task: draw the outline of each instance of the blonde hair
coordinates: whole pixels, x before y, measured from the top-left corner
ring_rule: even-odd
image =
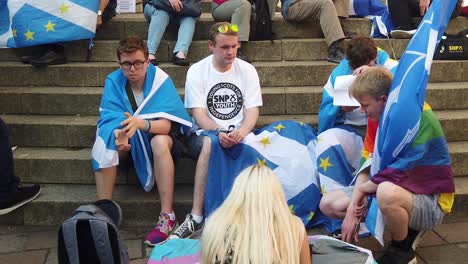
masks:
[[[362,73],[356,77],[355,81],[351,85],[349,93],[353,98],[358,98],[362,96],[367,95],[374,99],[378,99],[382,96],[387,96],[389,92],[393,78],[393,77],[390,71],[384,68],[380,67],[370,67]]]
[[[232,257],[232,264],[247,264],[251,263],[260,264],[299,263],[301,248],[305,234],[305,229],[300,219],[292,215],[287,205],[285,196],[280,183],[273,171],[267,167],[258,165],[248,167],[240,173],[234,182],[231,192],[223,203],[208,219],[201,238],[201,259],[203,264],[219,263],[223,264],[226,259]]]

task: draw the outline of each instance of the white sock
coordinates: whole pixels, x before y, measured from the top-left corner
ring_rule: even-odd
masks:
[[[198,215],[192,214],[192,219],[199,224],[203,221],[204,217],[202,215]]]
[[[171,213],[167,213],[169,216],[171,221],[172,221],[176,220],[175,213],[173,212]]]

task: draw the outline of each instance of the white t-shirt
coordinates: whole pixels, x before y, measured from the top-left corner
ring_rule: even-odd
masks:
[[[235,59],[230,70],[223,72],[218,71],[212,66],[213,54],[191,66],[187,73],[185,88],[185,108],[205,108],[210,118],[219,126],[227,130],[230,125],[234,125],[236,129],[240,127],[244,119],[244,111],[249,108],[262,106],[262,100],[259,79],[256,69],[250,64],[239,59]]]

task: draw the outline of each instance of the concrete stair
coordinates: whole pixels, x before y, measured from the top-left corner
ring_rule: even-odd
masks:
[[[120,38],[134,34],[146,39],[147,23],[141,14],[120,14],[98,32],[89,62],[85,62],[88,42],[82,41],[66,44],[68,64],[39,69],[18,62],[17,56],[28,49],[0,49],[0,115],[10,126],[13,142],[18,148],[14,153],[17,174],[23,181],[43,184],[43,192],[35,201],[11,214],[0,217],[0,224],[55,225],[67,218],[78,205],[93,201],[96,196],[90,158],[91,148],[94,141],[98,109],[104,81],[107,75],[118,67],[115,56],[115,49]],[[326,62],[327,48],[317,21],[300,24],[285,22],[278,12],[274,19],[275,41],[250,42],[245,47],[245,52],[252,60],[260,76],[264,104],[258,124],[259,127],[277,120],[294,119],[316,126],[318,109],[321,101],[322,88],[335,64]],[[440,119],[449,143],[455,177],[457,194],[454,212],[445,221],[457,221],[468,218],[468,61],[434,61],[426,99]],[[124,211],[124,225],[153,225],[159,211],[159,200],[156,189],[146,194],[140,187],[130,163],[126,160],[119,170],[114,198],[121,204]],[[175,209],[180,219],[190,209],[192,196],[194,161],[182,159],[176,163],[176,180]],[[157,54],[160,65],[171,77],[176,85],[182,98],[187,67],[179,67],[169,63],[177,32],[172,24],[164,37]],[[210,13],[204,13],[198,22],[189,57],[193,63],[209,54],[206,42],[209,27],[214,22]],[[399,59],[409,40],[379,40],[377,45],[392,54],[389,42]],[[345,22],[355,31],[366,34],[371,30],[369,20],[353,17]],[[452,33],[468,27],[468,18],[457,18],[450,23],[448,31]],[[209,12],[209,7],[204,0],[203,9]]]

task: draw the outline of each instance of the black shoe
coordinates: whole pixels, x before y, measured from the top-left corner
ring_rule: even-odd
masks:
[[[154,64],[152,65],[156,66],[158,65],[158,61],[156,59],[152,59],[150,60],[151,64]]]
[[[342,59],[346,58],[345,57],[345,54],[342,47],[341,46],[341,40],[336,40],[338,41],[333,42],[328,49],[328,55],[327,60],[330,62],[336,63],[340,63]]]
[[[30,60],[31,65],[38,67],[44,67],[50,65],[55,65],[64,64],[67,62],[66,58],[63,53],[54,51],[55,50],[50,50],[42,56],[38,58],[34,58]]]
[[[50,45],[46,45],[48,44],[44,45],[39,45],[31,48],[31,50],[27,54],[20,57],[20,61],[26,64],[29,64],[32,59],[36,59],[41,57],[42,56],[48,51],[50,50]]]
[[[200,234],[202,231],[204,225],[204,221],[200,223],[197,223],[193,218],[191,214],[187,214],[185,221],[169,236],[169,239],[191,238]]]
[[[376,260],[378,264],[416,264],[417,262],[415,251],[411,248],[410,250],[406,251],[401,250],[391,246],[389,248],[384,251],[383,255]]]
[[[187,66],[189,65],[189,61],[185,58],[181,58],[176,56],[177,53],[174,53],[172,59],[173,64],[180,66]]]
[[[251,63],[250,59],[244,54],[243,53],[242,49],[240,48],[238,48],[237,52],[236,57],[249,63]]]
[[[40,193],[41,189],[41,185],[33,185],[29,187],[24,187],[20,185],[17,190],[15,194],[9,200],[2,202],[0,202],[0,215],[3,215],[8,213],[35,199]]]

